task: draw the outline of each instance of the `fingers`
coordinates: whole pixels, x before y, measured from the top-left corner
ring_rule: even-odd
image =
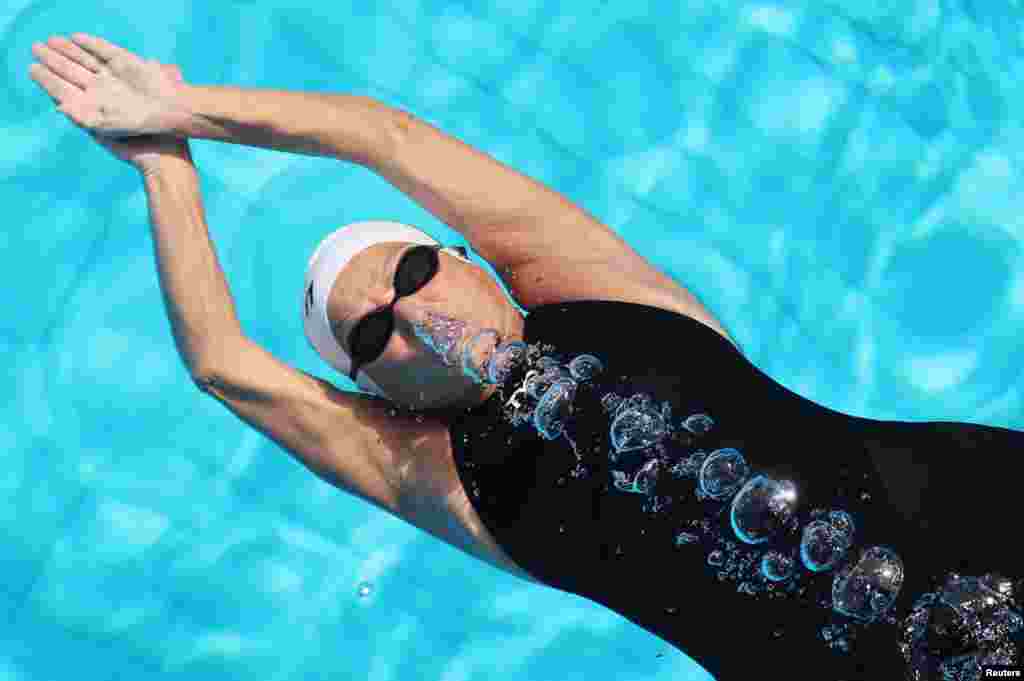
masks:
[[[40,64],[33,63],[30,67],[29,72],[33,80],[43,88],[58,105],[73,97],[80,90],[74,85],[57,76],[56,74]]]
[[[46,42],[46,47],[59,52],[67,58],[93,73],[98,73],[104,63],[74,43],[67,39],[59,36],[53,36]]]
[[[41,63],[58,76],[83,90],[95,80],[95,74],[86,68],[47,46],[38,43],[33,45],[33,54]]]
[[[72,41],[94,57],[104,63],[108,62],[115,58],[136,57],[133,53],[103,39],[92,35],[81,33],[76,33],[71,36]]]

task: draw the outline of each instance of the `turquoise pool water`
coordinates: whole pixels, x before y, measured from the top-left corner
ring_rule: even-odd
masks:
[[[963,421],[1024,429],[1021,389],[1024,323],[1024,225],[1019,208],[1024,162],[1021,4],[1010,0],[919,0],[804,2],[558,2],[554,0],[276,3],[12,2],[1,11],[6,82],[2,198],[9,215],[0,236],[6,309],[0,332],[5,374],[0,467],[0,681],[71,679],[367,679],[372,681],[592,679],[696,680],[709,678],[692,660],[614,613],[582,599],[516,581],[317,479],[279,448],[194,388],[176,351],[158,285],[142,182],[63,118],[27,74],[32,42],[80,31],[102,36],[148,57],[180,65],[191,83],[361,93],[402,107],[561,191],[617,230],[632,246],[697,294],[759,367],[787,387],[830,408],[876,419]],[[303,338],[298,306],[305,263],[322,236],[344,223],[370,219],[407,221],[448,242],[459,236],[366,169],[334,161],[194,140],[210,230],[247,334],[282,360],[350,389],[353,385],[321,363]]]

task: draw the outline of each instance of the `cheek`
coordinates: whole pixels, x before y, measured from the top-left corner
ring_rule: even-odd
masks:
[[[415,363],[422,357],[424,353],[422,349],[408,339],[401,335],[397,334],[393,334],[381,357],[388,365],[399,369]]]
[[[439,371],[443,371],[446,363],[439,352],[432,348],[444,346],[442,338],[427,340],[418,337],[420,333],[410,329],[409,336],[397,333],[393,335],[380,359],[380,364],[386,368],[385,370],[404,380],[411,380],[417,376],[436,376]]]

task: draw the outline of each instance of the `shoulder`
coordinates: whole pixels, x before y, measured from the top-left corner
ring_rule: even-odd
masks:
[[[543,305],[583,300],[609,300],[641,304],[672,311],[700,321],[724,337],[739,349],[739,345],[730,336],[721,322],[699,300],[692,292],[652,265],[644,258],[631,250],[612,256],[600,257],[549,256],[532,260],[518,267],[509,286],[513,296],[524,308],[529,309]]]

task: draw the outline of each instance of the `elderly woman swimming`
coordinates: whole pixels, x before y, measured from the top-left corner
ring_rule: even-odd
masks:
[[[1023,553],[1020,548],[1018,481],[1009,471],[1024,451],[1024,433],[970,423],[879,421],[836,412],[796,395],[756,368],[697,298],[634,251],[615,232],[564,197],[412,115],[369,97],[188,85],[177,71],[93,36],[78,34],[36,46],[32,75],[71,120],[142,172],[150,205],[160,276],[178,345],[198,386],[329,481],[515,576],[599,602],[687,653],[720,679],[780,678],[881,679],[978,678],[984,665],[1020,665]],[[189,136],[329,157],[365,165],[459,232],[479,257],[491,263],[512,297],[468,254],[410,226],[386,221],[348,225],[328,235],[310,259],[298,306],[308,340],[324,359],[366,391],[343,392],[329,382],[284,365],[244,335],[209,241],[187,142]]]

